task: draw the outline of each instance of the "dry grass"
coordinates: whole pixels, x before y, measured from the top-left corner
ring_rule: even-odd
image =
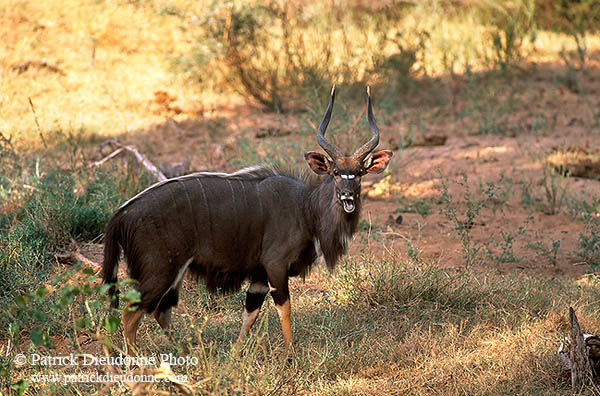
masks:
[[[21,146],[39,146],[40,138],[28,98],[32,100],[42,133],[46,135],[61,134],[111,136],[145,128],[172,118],[182,120],[222,103],[231,103],[232,97],[197,91],[186,75],[173,73],[173,60],[180,56],[189,56],[196,43],[202,28],[194,23],[208,3],[194,4],[185,1],[125,2],[80,1],[76,7],[59,0],[32,3],[27,1],[5,0],[0,9],[0,15],[4,22],[0,28],[0,39],[4,44],[0,50],[0,75],[3,82],[0,88],[0,131],[14,137]],[[401,31],[405,47],[416,49],[424,45],[413,69],[431,76],[489,68],[492,57],[489,41],[490,27],[479,24],[476,7],[469,7],[453,11],[443,3],[427,2],[416,6],[401,20],[389,26],[388,37]],[[363,37],[362,31],[344,31],[333,26],[331,32],[331,70],[336,70],[339,62],[350,63],[347,67],[355,72],[357,81],[370,80],[364,73],[371,65],[369,48],[376,48],[373,32]],[[575,43],[569,36],[539,31],[534,45],[526,40],[524,52],[536,60],[556,60],[560,51],[575,52]],[[183,111],[177,115],[157,112],[154,104],[156,91],[166,91],[176,100],[175,105]],[[593,36],[586,41],[589,54],[600,48],[600,38]],[[342,55],[349,45],[361,56],[348,60]],[[385,51],[389,55],[399,50],[397,46],[389,44]],[[310,29],[305,32],[309,40],[320,40]],[[33,62],[27,71],[17,70],[29,62]],[[306,53],[306,57],[318,59],[319,53]],[[310,4],[307,12],[318,12],[314,4]],[[44,63],[60,70],[59,72],[38,64]],[[319,51],[323,45],[314,45]]]
[[[140,356],[156,356],[161,353],[198,358],[198,363],[171,367],[178,374],[184,374],[198,395],[239,394],[252,395],[279,394],[302,395],[535,395],[565,394],[569,392],[569,378],[556,357],[557,346],[568,333],[567,319],[563,307],[575,306],[584,331],[599,334],[600,326],[595,313],[598,307],[598,279],[591,277],[578,282],[567,279],[544,280],[526,276],[501,277],[491,273],[455,272],[440,269],[436,263],[406,262],[387,255],[382,261],[365,258],[361,265],[347,262],[333,276],[319,269],[312,274],[309,282],[294,281],[292,285],[295,350],[293,362],[287,363],[277,316],[270,300],[264,307],[258,322],[239,356],[232,349],[239,327],[242,293],[230,297],[211,296],[189,284],[185,284],[182,303],[175,311],[173,332],[166,336],[150,318],[144,319],[139,334]],[[73,373],[73,367],[26,368],[13,372],[17,378],[24,378],[36,372]],[[58,347],[54,354],[70,353],[75,347],[57,337]],[[82,346],[84,352],[99,354],[99,342],[88,342]],[[60,386],[54,389],[64,394],[77,394],[77,386]],[[113,394],[119,394],[127,388],[121,385],[112,385]],[[598,394],[596,387],[586,387],[581,394]],[[119,337],[112,336],[117,346],[122,346]],[[94,372],[95,368],[80,368],[84,372]],[[94,337],[83,330],[80,337]]]
[[[0,106],[2,114],[0,130],[15,137],[19,146],[40,144],[36,126],[28,98],[32,100],[43,133],[49,135],[54,133],[110,136],[145,127],[163,121],[164,117],[152,113],[150,105],[156,90],[167,90],[173,95],[186,99],[179,106],[193,114],[198,108],[198,94],[179,77],[170,73],[172,57],[189,50],[191,42],[182,30],[182,19],[177,16],[159,14],[160,6],[149,3],[108,2],[86,1],[74,5],[60,1],[28,2],[7,0],[3,3],[0,14],[4,22],[0,28],[0,39],[4,44],[0,50],[0,72],[3,83],[0,93]],[[57,68],[62,72],[54,72],[44,67],[32,67],[21,73],[14,67],[30,61],[43,61]]]

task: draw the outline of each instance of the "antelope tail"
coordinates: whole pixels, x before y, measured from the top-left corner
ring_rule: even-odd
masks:
[[[108,294],[111,298],[111,302],[110,306],[113,308],[118,308],[119,302],[119,292],[116,285],[118,278],[118,262],[120,254],[120,250],[119,241],[121,237],[119,229],[119,219],[118,215],[112,217],[106,229],[104,241],[103,283],[107,284],[111,284],[111,286],[108,290]]]

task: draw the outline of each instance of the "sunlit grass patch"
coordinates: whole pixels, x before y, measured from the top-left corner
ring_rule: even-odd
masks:
[[[181,17],[158,13],[151,4],[141,4],[93,1],[78,3],[76,7],[59,0],[38,3],[11,1],[2,8],[6,22],[0,29],[5,44],[0,51],[0,64],[3,82],[1,90],[3,116],[0,122],[0,130],[16,137],[19,144],[40,145],[37,128],[29,101],[31,99],[42,133],[47,134],[57,131],[77,133],[81,130],[108,136],[147,126],[165,119],[151,111],[150,104],[154,92],[168,86],[172,94],[190,99],[195,97],[193,90],[181,83],[173,85],[178,78],[170,73],[170,55],[185,50],[189,44],[181,29]],[[58,72],[45,68],[30,67],[22,71],[17,67],[29,61],[43,61],[57,68]],[[187,102],[181,106],[194,113],[198,105]]]

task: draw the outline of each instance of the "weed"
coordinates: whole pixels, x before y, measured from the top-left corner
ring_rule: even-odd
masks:
[[[546,245],[536,232],[536,242],[528,243],[525,247],[539,251],[541,256],[547,259],[550,265],[556,266],[557,262],[558,254],[561,244],[561,240],[551,240],[551,246],[547,247]]]
[[[574,58],[568,55],[564,47],[559,54],[565,65],[565,70],[561,79],[568,89],[575,93],[584,93],[583,81],[583,77],[585,69],[585,65],[587,52],[587,48],[585,44],[585,35],[573,31],[572,36],[576,43],[577,50]]]
[[[214,85],[215,81],[257,101],[270,111],[284,111],[298,107],[307,90],[326,91],[333,80],[354,81],[357,74],[373,69],[375,64],[406,74],[414,62],[414,58],[401,51],[399,63],[393,55],[387,64],[381,60],[384,48],[388,43],[385,35],[377,32],[387,30],[401,8],[392,6],[385,11],[367,13],[360,8],[338,9],[333,5],[322,8],[334,8],[325,12],[309,13],[293,4],[270,1],[260,4],[252,4],[213,1],[202,16],[202,23],[206,28],[197,48],[195,58],[197,68],[214,71],[201,76],[204,84]],[[347,33],[356,30],[373,32],[372,40],[366,35],[356,36],[351,40]],[[344,48],[339,54],[344,59],[335,59],[331,49],[332,42]],[[370,45],[369,56],[357,56]],[[331,27],[345,25],[343,30],[339,31]]]
[[[535,2],[532,0],[521,0],[514,2],[509,8],[502,3],[496,3],[492,7],[485,9],[492,12],[488,17],[496,28],[495,30],[491,32],[493,49],[493,60],[495,65],[503,71],[507,71],[511,67],[515,65],[521,60],[522,54],[521,52],[524,41],[527,37],[533,43],[536,37],[534,28],[534,16]]]
[[[600,266],[600,226],[598,218],[594,216],[585,216],[584,221],[586,233],[579,233],[579,250],[575,252],[575,255],[581,258],[593,271],[597,271]]]
[[[533,195],[532,188],[532,181],[521,180],[519,184],[521,192],[521,197],[520,202],[523,207],[530,208],[538,205],[542,201]]]
[[[558,213],[562,207],[567,197],[567,193],[569,189],[570,181],[570,172],[566,170],[558,171],[553,168],[555,167],[545,166],[543,169],[543,177],[542,184],[544,188],[546,200],[543,210],[547,214],[552,215]]]
[[[518,262],[519,260],[515,255],[513,250],[514,244],[517,238],[525,234],[529,222],[531,218],[531,216],[525,220],[524,225],[519,227],[516,234],[502,230],[500,232],[502,240],[497,241],[491,238],[489,242],[485,243],[488,257],[495,265],[512,262]],[[501,250],[499,254],[496,256],[490,246],[493,245]]]
[[[50,266],[54,261],[54,254],[68,247],[72,241],[89,241],[101,236],[110,216],[123,201],[149,183],[147,178],[128,173],[124,175],[117,172],[96,172],[88,179],[80,176],[76,177],[65,171],[51,169],[45,173],[41,172],[33,180],[32,192],[24,198],[24,202],[12,212],[3,215],[0,230],[0,263],[4,276],[0,277],[0,301],[11,300],[15,295],[36,288],[46,277]],[[17,188],[21,183],[17,178],[11,188]]]
[[[470,233],[475,224],[475,220],[479,215],[482,209],[486,207],[487,198],[477,199],[471,194],[467,176],[464,173],[462,182],[455,182],[464,189],[464,203],[466,207],[464,215],[461,214],[457,203],[452,201],[452,196],[448,193],[447,179],[440,175],[442,180],[439,186],[437,187],[441,195],[440,198],[442,205],[441,212],[451,221],[453,228],[461,243],[463,255],[465,262],[465,268],[470,268],[475,262],[479,252],[483,246],[478,242],[473,240]],[[493,195],[491,184],[486,192],[487,197]]]
[[[361,219],[358,224],[357,231],[361,238],[361,242],[366,245],[370,239],[376,239],[377,232],[379,231],[379,227],[375,224],[374,224],[369,220],[365,219]]]
[[[481,179],[477,189],[477,193],[487,197],[487,207],[492,210],[494,216],[499,208],[502,213],[504,208],[504,206],[508,201],[512,194],[514,182],[512,177],[508,177],[503,174],[501,174],[499,179],[495,182],[490,181],[486,181],[484,185]]]
[[[111,313],[107,314],[108,298],[105,293],[110,285],[103,285],[97,281],[99,277],[91,267],[84,268],[80,262],[57,276],[48,284],[41,285],[31,291],[20,294],[1,312],[6,318],[7,328],[2,330],[2,337],[8,337],[14,346],[23,345],[22,339],[29,340],[29,352],[45,355],[56,346],[53,340],[59,335],[68,339],[71,350],[77,355],[83,353],[81,342],[81,335],[95,334],[95,339],[111,351],[115,348],[108,336],[116,332],[120,324],[120,317]],[[17,350],[14,349],[6,352],[10,362],[1,374],[3,382],[9,381],[8,386],[26,388],[30,385],[27,380],[28,370],[16,370],[14,360]],[[128,303],[139,302],[139,293],[133,290],[122,293],[122,299]],[[57,372],[67,372],[70,365],[57,366],[50,365]],[[40,366],[40,372],[44,373],[48,367]],[[121,282],[121,288],[128,282]],[[79,368],[87,365],[78,364]]]
[[[417,213],[424,217],[425,217],[431,213],[431,200],[427,198],[421,198],[410,201],[407,201],[402,198],[398,198],[397,201],[402,207],[395,209],[394,213]]]
[[[488,85],[483,85],[472,76],[471,76],[467,91],[467,95],[469,106],[462,112],[458,114],[458,119],[470,119],[474,124],[470,132],[474,135],[515,133],[507,128],[510,126],[509,117],[519,105],[520,102],[514,89],[509,88],[508,94],[500,90],[503,88],[495,83]]]

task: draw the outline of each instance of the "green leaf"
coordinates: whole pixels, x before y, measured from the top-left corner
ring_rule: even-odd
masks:
[[[13,337],[20,331],[20,326],[18,323],[14,322],[13,322],[9,324],[8,329],[9,334]]]
[[[118,328],[120,324],[120,318],[116,316],[109,316],[104,318],[104,325],[107,331],[111,334],[115,332]]]
[[[41,285],[36,291],[35,294],[36,298],[41,301],[44,298],[50,293],[45,285]]]
[[[19,395],[24,395],[27,388],[28,388],[29,384],[30,383],[26,380],[22,379],[12,385],[11,388],[16,391]]]
[[[90,322],[90,319],[80,317],[76,319],[74,324],[76,328],[86,328],[89,326]]]
[[[130,304],[133,303],[137,303],[141,301],[141,295],[139,291],[135,290],[128,290],[123,296],[123,300]]]
[[[60,275],[58,276],[56,276],[51,282],[51,286],[55,287],[58,283],[62,280]]]
[[[46,318],[46,313],[43,312],[38,310],[33,310],[31,311],[30,312],[31,316],[39,322],[44,322]]]
[[[108,349],[113,348],[113,344],[111,338],[108,336],[104,336],[104,340],[103,343]]]
[[[19,306],[20,308],[24,308],[26,304],[26,301],[25,296],[16,296],[14,300],[18,307]]]
[[[87,268],[84,268],[82,272],[85,274],[90,275],[95,275],[95,271],[91,268],[89,267],[85,267]]]
[[[40,346],[44,341],[43,335],[39,329],[33,329],[31,332],[31,340],[35,346]]]
[[[112,286],[109,284],[104,284],[100,287],[99,292],[99,293],[103,295],[107,293],[108,289]]]

